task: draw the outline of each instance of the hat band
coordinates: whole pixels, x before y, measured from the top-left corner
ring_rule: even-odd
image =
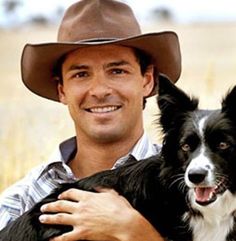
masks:
[[[99,42],[97,43],[102,42],[107,42],[111,41],[118,40],[118,38],[91,38],[93,39],[88,39],[79,41],[79,43],[94,43]]]

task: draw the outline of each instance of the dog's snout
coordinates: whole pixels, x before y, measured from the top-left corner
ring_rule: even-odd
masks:
[[[199,168],[190,170],[189,169],[188,178],[192,183],[197,184],[198,184],[204,181],[208,173],[208,170],[203,168]]]

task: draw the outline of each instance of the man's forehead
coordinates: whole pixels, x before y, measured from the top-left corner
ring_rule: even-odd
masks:
[[[111,65],[115,65],[116,62],[118,64],[122,63],[122,65],[127,64],[131,64],[133,61],[137,62],[137,60],[134,49],[132,48],[119,45],[104,45],[100,46],[94,46],[90,47],[80,48],[70,53],[65,57],[63,65],[65,64],[68,65],[76,64],[77,65],[89,65],[92,63],[96,63],[98,59],[100,63],[104,62],[103,64]]]
[[[66,59],[76,57],[85,57],[83,58],[89,57],[95,55],[95,56],[98,55],[104,56],[109,55],[113,56],[120,55],[126,55],[127,57],[131,56],[135,56],[135,53],[134,48],[124,46],[120,45],[116,45],[112,44],[108,45],[101,45],[91,46],[79,48],[67,54]]]

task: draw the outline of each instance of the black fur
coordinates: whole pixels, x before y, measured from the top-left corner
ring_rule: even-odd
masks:
[[[81,180],[75,183],[68,184],[64,184],[54,192],[23,215],[0,232],[0,240],[9,241],[46,241],[51,237],[59,235],[72,229],[67,226],[52,226],[40,224],[38,218],[41,213],[40,210],[41,204],[56,200],[59,193],[69,188],[77,188],[85,190],[94,191],[94,187],[109,187],[113,188],[126,197],[134,207],[142,213],[163,234],[173,237],[180,232],[184,234],[180,236],[182,237],[186,236],[180,217],[186,209],[184,197],[178,193],[175,185],[171,186],[170,189],[161,185],[159,178],[159,171],[163,161],[159,156],[154,156],[144,161],[129,160],[129,163],[114,170],[110,170],[102,172]],[[184,239],[180,238],[175,240],[183,241]]]
[[[131,158],[128,163],[114,170],[110,170],[98,173],[90,177],[81,180],[75,183],[64,184],[47,197],[9,225],[0,232],[0,240],[5,241],[46,241],[50,238],[71,230],[71,226],[66,226],[44,225],[39,223],[38,219],[41,213],[40,208],[43,204],[57,199],[57,197],[62,191],[72,187],[95,192],[96,187],[101,187],[113,188],[127,199],[132,205],[135,208],[145,216],[162,235],[166,240],[181,241],[189,241],[194,240],[192,236],[192,227],[188,224],[192,218],[203,219],[202,213],[196,208],[191,207],[191,203],[189,200],[189,189],[184,180],[184,176],[187,168],[193,157],[197,155],[200,143],[204,142],[208,149],[209,156],[218,160],[217,167],[221,167],[226,158],[229,164],[222,167],[231,180],[227,182],[227,188],[235,195],[236,175],[233,175],[236,169],[236,118],[234,113],[236,108],[236,88],[233,89],[222,102],[222,110],[216,111],[202,111],[197,109],[198,103],[197,99],[191,98],[178,88],[171,83],[165,76],[160,76],[159,83],[159,93],[157,101],[160,109],[160,122],[163,132],[164,141],[161,154],[156,156],[151,157],[145,160],[137,161]],[[203,116],[208,116],[211,115],[204,131],[205,135],[204,140],[200,139],[199,134],[195,126],[195,120]],[[214,149],[224,136],[231,145],[231,149],[226,151]],[[231,241],[236,240],[235,231],[235,227],[224,241]],[[186,143],[191,147],[187,152],[183,150],[182,146]],[[213,144],[208,143],[212,143],[212,139],[219,142]],[[195,178],[200,176],[194,175]]]

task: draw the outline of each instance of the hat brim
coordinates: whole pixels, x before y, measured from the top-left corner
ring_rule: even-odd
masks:
[[[178,81],[181,71],[181,56],[178,36],[173,31],[164,31],[166,32],[150,33],[123,39],[103,40],[99,39],[96,41],[82,41],[74,43],[68,42],[42,43],[44,44],[28,44],[24,47],[21,60],[21,71],[23,83],[33,92],[38,95],[55,101],[59,101],[57,90],[57,84],[53,77],[53,69],[58,60],[64,55],[76,49],[84,47],[108,44],[116,44],[139,49],[152,56],[153,60],[158,72],[166,75],[174,82]],[[151,96],[155,94],[155,90],[149,95]]]

